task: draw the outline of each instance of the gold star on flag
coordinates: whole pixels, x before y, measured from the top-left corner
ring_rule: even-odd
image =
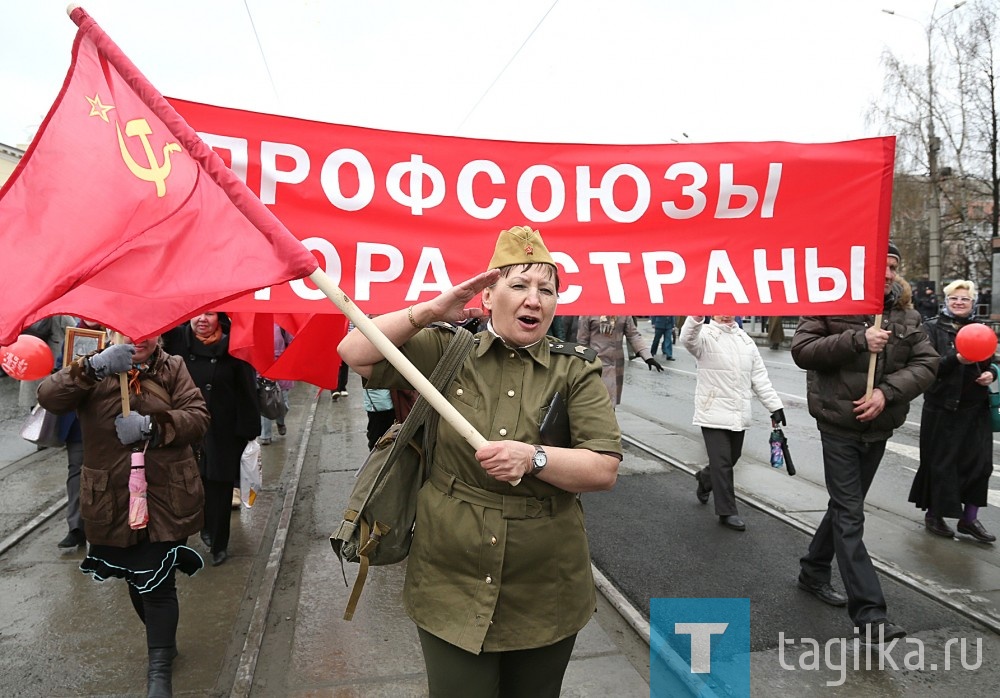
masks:
[[[95,98],[85,97],[91,106],[91,110],[89,116],[98,116],[103,119],[106,123],[110,123],[107,114],[108,111],[115,108],[113,105],[106,105],[101,102],[99,94],[95,94]]]

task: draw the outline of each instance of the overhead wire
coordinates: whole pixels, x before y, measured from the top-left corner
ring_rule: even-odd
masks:
[[[244,0],[244,4],[255,38],[272,90],[276,99],[280,102],[280,97],[276,88],[265,53],[260,40],[251,11],[248,4],[248,0]]]
[[[537,23],[508,61],[465,116],[455,131],[460,131],[467,121],[510,66],[554,8],[558,4],[559,0],[555,0],[550,7]]]

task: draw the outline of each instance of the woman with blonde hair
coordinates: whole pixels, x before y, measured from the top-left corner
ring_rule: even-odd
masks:
[[[957,531],[984,543],[993,543],[997,537],[988,533],[978,518],[978,510],[987,504],[989,480],[992,472],[992,430],[989,412],[988,385],[998,377],[989,360],[974,362],[962,356],[956,349],[955,340],[960,328],[980,321],[975,316],[976,286],[971,280],[956,280],[945,287],[945,308],[938,316],[925,322],[923,328],[940,356],[935,382],[924,394],[920,433],[920,465],[909,494],[909,501],[925,511],[925,527],[932,534],[952,538],[956,532],[945,522],[944,518],[958,518]]]

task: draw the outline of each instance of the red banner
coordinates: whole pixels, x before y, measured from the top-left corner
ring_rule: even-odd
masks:
[[[300,240],[316,253],[329,276],[368,313],[383,313],[426,299],[486,268],[499,230],[524,223],[540,230],[561,271],[560,314],[751,314],[776,315],[876,313],[881,310],[889,227],[894,151],[894,137],[825,144],[749,143],[645,145],[595,145],[507,142],[400,133],[328,124],[172,100],[174,107]],[[229,310],[283,313],[338,312],[307,280],[298,280],[229,302]]]

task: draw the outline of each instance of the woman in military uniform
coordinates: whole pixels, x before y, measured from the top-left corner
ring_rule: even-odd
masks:
[[[444,395],[489,442],[476,451],[443,419],[439,426],[430,477],[419,494],[417,516],[404,587],[404,607],[418,626],[431,696],[558,696],[575,639],[595,611],[595,593],[582,510],[576,493],[609,489],[614,485],[621,456],[620,432],[601,375],[601,363],[591,349],[545,336],[557,307],[558,271],[538,232],[521,226],[501,232],[487,271],[430,300],[374,319],[380,329],[422,373],[428,376],[444,352],[453,333],[426,326],[438,321],[457,323],[485,315],[482,309],[465,307],[480,291],[489,322]],[[413,388],[357,329],[339,345],[340,356],[373,387]],[[561,446],[543,446],[539,428],[557,391],[564,401],[569,426]]]

